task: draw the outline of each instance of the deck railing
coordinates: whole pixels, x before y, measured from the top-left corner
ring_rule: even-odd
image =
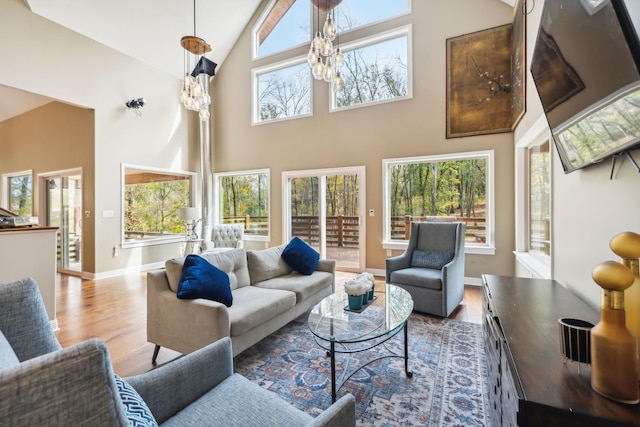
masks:
[[[409,240],[411,222],[420,221],[449,222],[464,222],[466,226],[466,242],[486,243],[486,218],[478,217],[432,216],[408,216],[395,216],[391,218],[391,238],[395,240]],[[339,247],[357,247],[359,243],[360,230],[358,216],[328,216],[326,225],[327,245]],[[312,245],[317,245],[319,241],[320,229],[318,216],[292,216],[292,235],[300,237]],[[225,217],[223,223],[228,224],[244,224],[245,234],[257,235],[266,234],[268,225],[268,216],[238,216],[236,217]]]

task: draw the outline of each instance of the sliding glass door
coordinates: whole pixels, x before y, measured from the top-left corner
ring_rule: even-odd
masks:
[[[74,171],[46,176],[43,180],[45,190],[46,226],[58,227],[57,256],[57,266],[60,272],[82,272],[82,178],[79,171]]]
[[[337,268],[344,271],[363,271],[365,267],[364,247],[365,225],[363,211],[363,197],[364,167],[288,172],[283,173],[284,196],[284,242],[297,236],[319,252],[322,258],[333,259],[337,261]]]

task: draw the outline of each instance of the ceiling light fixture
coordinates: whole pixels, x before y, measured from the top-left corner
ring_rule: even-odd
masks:
[[[318,80],[323,80],[331,83],[336,91],[343,86],[343,81],[340,75],[339,69],[343,62],[343,56],[339,46],[339,42],[338,27],[334,17],[335,7],[343,0],[310,0],[316,11],[316,17],[317,31],[311,43],[307,59],[307,61],[312,71],[313,77]],[[322,32],[320,30],[320,11],[325,12],[326,16]],[[338,40],[334,49],[333,40]]]
[[[215,68],[217,64],[207,59],[204,55],[211,51],[211,46],[202,39],[196,36],[196,0],[194,0],[194,31],[193,36],[185,36],[181,38],[180,44],[185,49],[184,56],[184,78],[182,82],[180,93],[180,100],[186,109],[199,112],[199,116],[202,121],[208,121],[210,116],[209,109],[211,102],[211,98],[208,92],[209,84],[209,79],[205,76],[213,76],[215,73]],[[195,64],[192,72],[190,72],[192,64]]]

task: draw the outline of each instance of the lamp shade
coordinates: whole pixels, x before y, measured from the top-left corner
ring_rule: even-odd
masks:
[[[199,219],[200,217],[199,209],[196,207],[182,207],[184,208],[179,208],[178,213],[179,219],[183,221],[190,221]]]

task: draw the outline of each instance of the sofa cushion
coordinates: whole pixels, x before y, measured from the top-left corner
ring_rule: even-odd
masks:
[[[247,251],[247,259],[251,285],[271,278],[288,274],[293,270],[281,257],[285,245],[281,245],[270,248],[261,250],[251,250]]]
[[[294,292],[296,296],[296,302],[299,303],[325,289],[331,289],[333,278],[332,273],[321,271],[316,271],[311,275],[304,275],[294,272],[287,275],[276,277],[259,283],[254,286],[266,289],[280,289]]]
[[[232,290],[242,287],[250,285],[250,280],[247,259],[247,255],[245,250],[240,248],[230,250],[209,252],[203,253],[201,256],[215,266],[229,275]]]
[[[421,250],[417,249],[413,251],[410,263],[410,267],[416,267],[436,269],[440,270],[454,258],[454,250],[443,250],[439,251],[433,250]]]
[[[117,390],[125,409],[126,414],[129,422],[129,426],[136,427],[159,427],[150,410],[142,398],[133,387],[120,377],[118,375],[114,374]]]
[[[276,394],[261,387],[239,374],[233,374],[173,417],[164,422],[163,426],[175,427],[192,426],[230,425],[239,426],[275,426],[288,425],[295,426],[310,425],[313,421],[313,417],[303,411],[297,409]]]
[[[14,366],[18,365],[20,362],[11,346],[2,332],[0,330],[0,370]]]
[[[294,237],[286,246],[283,251],[281,256],[285,261],[288,264],[297,272],[306,275],[310,275],[315,271],[320,257],[318,253],[305,242],[298,237]]]
[[[296,295],[292,292],[281,290],[275,290],[265,289],[253,286],[236,289],[233,293],[234,303],[228,310],[230,325],[230,334],[232,337],[241,335],[251,329],[267,322],[279,315],[294,307],[296,303]]]
[[[228,275],[216,267],[200,256],[191,254],[187,256],[183,266],[180,282],[178,288],[177,297],[181,299],[190,299],[203,298],[219,302],[229,307],[233,304],[233,298]]]
[[[232,290],[240,287],[249,285],[249,272],[247,266],[247,257],[244,249],[232,249],[221,252],[203,253],[201,256],[216,267],[228,274]],[[170,288],[177,293],[185,257],[178,257],[165,261],[166,273]]]

